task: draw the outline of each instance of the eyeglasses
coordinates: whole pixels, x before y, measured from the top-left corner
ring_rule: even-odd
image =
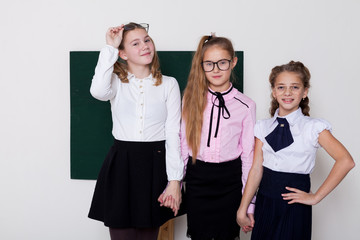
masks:
[[[204,72],[210,72],[214,70],[215,65],[217,66],[219,70],[224,71],[228,70],[230,67],[230,62],[233,60],[224,59],[222,59],[216,62],[208,61],[204,61],[201,63],[203,68]]]
[[[147,33],[149,29],[149,24],[145,23],[141,23],[137,24],[139,23],[130,22],[130,23],[124,25],[124,30],[128,31],[130,30],[134,30],[136,28],[142,28],[146,30]]]

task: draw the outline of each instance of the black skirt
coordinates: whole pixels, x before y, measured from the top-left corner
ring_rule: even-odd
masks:
[[[165,141],[153,142],[128,142],[115,140],[103,164],[98,177],[88,217],[96,220],[103,221],[106,226],[113,228],[153,228],[158,227],[174,216],[170,208],[161,207],[157,199],[167,186],[167,179],[165,157]]]
[[[219,163],[209,163],[198,160],[193,164],[190,156],[187,166],[185,181],[185,199],[187,207],[187,218],[188,226],[187,235],[193,239],[204,239],[229,240],[238,239],[240,228],[236,222],[236,216],[240,203],[242,195],[242,184],[241,177],[242,173],[240,156],[238,159],[227,162]]]
[[[297,203],[293,204],[288,204],[288,201],[284,200],[280,194],[290,192],[284,188],[287,186],[296,188],[306,192],[310,192],[310,176],[307,174],[302,174],[279,172],[273,171],[264,167],[263,176],[258,190],[255,208],[255,225],[253,230],[251,240],[311,240],[312,210],[312,206]]]

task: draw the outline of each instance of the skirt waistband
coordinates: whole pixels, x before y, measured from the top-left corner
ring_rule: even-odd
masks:
[[[241,160],[240,158],[230,161],[218,163],[205,162],[197,159],[194,165],[192,161],[191,157],[188,162],[186,170],[185,181],[195,182],[199,181],[203,184],[208,185],[215,184],[224,186],[230,182],[241,182],[242,169],[241,168]]]
[[[123,148],[130,149],[149,148],[154,148],[164,147],[165,145],[165,140],[148,142],[127,141],[126,141],[114,139],[114,141],[113,146],[117,148]]]
[[[196,159],[195,165],[196,164],[209,167],[214,167],[219,168],[219,166],[223,167],[227,167],[236,166],[240,164],[241,166],[241,158],[239,155],[239,157],[233,160],[222,162],[217,163],[211,162],[206,162],[202,160]],[[189,155],[188,164],[192,164],[192,159],[194,159],[190,156]]]
[[[273,198],[282,198],[281,194],[290,192],[284,188],[289,187],[296,188],[303,191],[308,192],[310,191],[311,184],[310,183],[310,175],[308,174],[289,173],[285,172],[280,172],[274,171],[265,167],[263,169],[263,176],[259,188],[259,193]]]

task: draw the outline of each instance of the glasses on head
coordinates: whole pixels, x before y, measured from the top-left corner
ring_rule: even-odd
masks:
[[[201,63],[203,68],[204,72],[210,72],[214,70],[216,64],[219,70],[224,71],[228,70],[230,67],[230,62],[233,60],[223,59],[222,59],[216,62],[208,61],[204,61]]]
[[[124,25],[124,30],[128,31],[129,30],[134,30],[136,28],[142,28],[146,30],[147,33],[149,29],[149,24],[145,23],[138,23],[140,24],[131,22],[129,23]]]

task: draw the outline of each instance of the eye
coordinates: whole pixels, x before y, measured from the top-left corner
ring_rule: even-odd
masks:
[[[297,86],[292,86],[292,90],[298,90],[300,88]]]
[[[147,43],[151,42],[150,38],[146,39],[145,38],[145,43]]]
[[[213,64],[213,63],[209,61],[205,61],[207,62],[204,62],[204,66],[212,66]]]
[[[138,42],[134,42],[132,45],[132,46],[136,46],[140,44]]]
[[[285,88],[282,86],[278,86],[277,89],[279,90],[283,90]]]
[[[218,64],[223,65],[227,65],[228,62],[225,60],[220,60],[218,63]]]

